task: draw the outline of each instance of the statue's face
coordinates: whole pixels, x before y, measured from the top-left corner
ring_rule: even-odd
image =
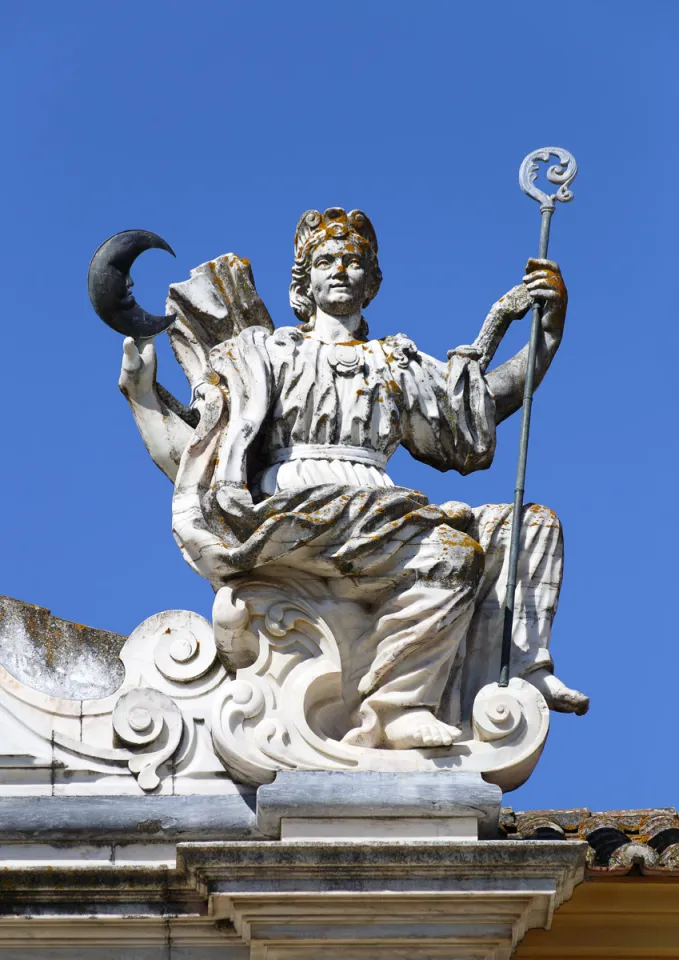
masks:
[[[315,248],[312,257],[310,277],[311,292],[315,305],[331,316],[346,316],[360,310],[365,300],[368,280],[368,263],[357,242],[350,237],[327,240]]]

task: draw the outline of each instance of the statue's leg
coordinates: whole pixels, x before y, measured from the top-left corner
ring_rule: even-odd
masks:
[[[357,711],[359,723],[345,738],[345,742],[363,746],[401,748],[447,746],[460,736],[460,731],[435,717],[452,665],[473,613],[475,596],[483,573],[483,554],[478,544],[465,534],[441,524],[427,534],[412,539],[385,563],[370,570],[381,583],[387,577],[397,584],[383,593],[378,602],[373,626],[358,640],[349,663],[345,697],[363,698]]]
[[[563,572],[563,537],[560,523],[554,512],[543,506],[528,504],[523,508],[511,662],[511,675],[526,678],[540,689],[552,709],[568,712],[585,712],[589,699],[578,691],[569,688],[553,675],[553,665],[549,647],[552,624],[556,612]],[[512,505],[483,505],[473,510],[474,519],[469,531],[483,547],[486,558],[485,574],[477,596],[475,611],[469,631],[463,683],[463,715],[470,713],[472,699],[481,687],[498,678],[500,662],[500,653],[507,582]]]

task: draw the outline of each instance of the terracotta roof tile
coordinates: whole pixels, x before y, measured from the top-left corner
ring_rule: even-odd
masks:
[[[674,807],[663,808],[593,812],[585,808],[516,812],[509,808],[503,808],[500,819],[501,834],[509,839],[556,840],[585,840],[589,843],[588,866],[589,875],[628,875],[632,873],[647,875],[679,876],[679,817]]]

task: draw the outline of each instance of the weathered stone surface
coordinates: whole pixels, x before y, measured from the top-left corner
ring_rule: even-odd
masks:
[[[224,796],[165,796],[137,797],[114,796],[76,797],[0,797],[0,842],[60,842],[74,844],[83,843],[173,841],[185,840],[261,839],[262,835],[255,825],[255,794],[245,792]]]
[[[527,929],[548,926],[554,911],[584,876],[585,847],[581,844],[489,842],[447,843],[442,841],[361,843],[336,841],[328,844],[281,842],[253,844],[183,844],[178,851],[178,866],[196,887],[210,896],[214,915],[228,917],[243,940],[251,945],[251,956],[281,960],[322,955],[337,960],[352,956],[388,960],[406,948],[409,959],[486,957],[490,960],[507,960]]]
[[[175,865],[139,860],[134,864],[88,860],[75,865],[9,864],[0,874],[0,948],[30,951],[30,958],[53,955],[70,944],[75,952],[98,946],[105,958],[137,957],[164,944],[174,957],[203,946],[205,954],[221,944],[226,958],[249,960],[327,956],[337,960],[353,957],[380,960],[404,955],[415,960],[479,957],[506,960],[527,929],[549,925],[553,912],[583,876],[585,843],[502,842],[336,842],[331,843],[249,842],[179,843]]]
[[[212,746],[210,729],[215,693],[226,678],[226,671],[218,660],[211,625],[197,614],[185,611],[169,611],[149,617],[129,637],[120,653],[126,674],[117,692],[100,698],[76,700],[52,696],[21,682],[0,665],[0,717],[5,732],[0,747],[0,796],[54,794],[61,796],[158,793],[165,794],[238,794],[238,789],[225,771]]]
[[[124,668],[119,656],[126,638],[121,635],[71,622],[54,616],[46,609],[2,595],[0,599],[0,663],[12,676],[37,690],[56,697],[75,699],[104,697],[114,692],[122,683]]]
[[[496,837],[502,792],[497,786],[484,782],[480,775],[462,772],[450,773],[380,773],[299,771],[294,773],[280,772],[273,783],[262,786],[257,792],[257,826],[261,833],[276,838],[281,836],[281,822],[286,819],[349,818],[376,820],[394,818],[471,818],[477,822],[479,835],[485,837]]]

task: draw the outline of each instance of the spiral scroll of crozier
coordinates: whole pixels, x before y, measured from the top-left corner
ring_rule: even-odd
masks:
[[[571,201],[574,195],[569,187],[575,178],[578,170],[576,161],[572,154],[560,147],[547,147],[534,151],[526,156],[521,165],[519,172],[519,183],[522,190],[525,194],[539,202],[541,211],[554,210],[556,201],[565,202]],[[547,180],[551,183],[559,185],[557,191],[550,196],[535,185],[539,170],[539,162],[547,163],[553,155],[559,162],[549,167],[546,172]]]
[[[157,747],[149,752],[141,752],[130,758],[128,764],[130,771],[137,776],[140,787],[146,791],[154,790],[161,783],[157,771],[158,767],[172,756],[179,746],[183,727],[182,715],[178,707],[168,696],[151,688],[139,687],[128,691],[119,698],[114,708],[112,717],[113,729],[121,741],[133,748],[146,747]]]

